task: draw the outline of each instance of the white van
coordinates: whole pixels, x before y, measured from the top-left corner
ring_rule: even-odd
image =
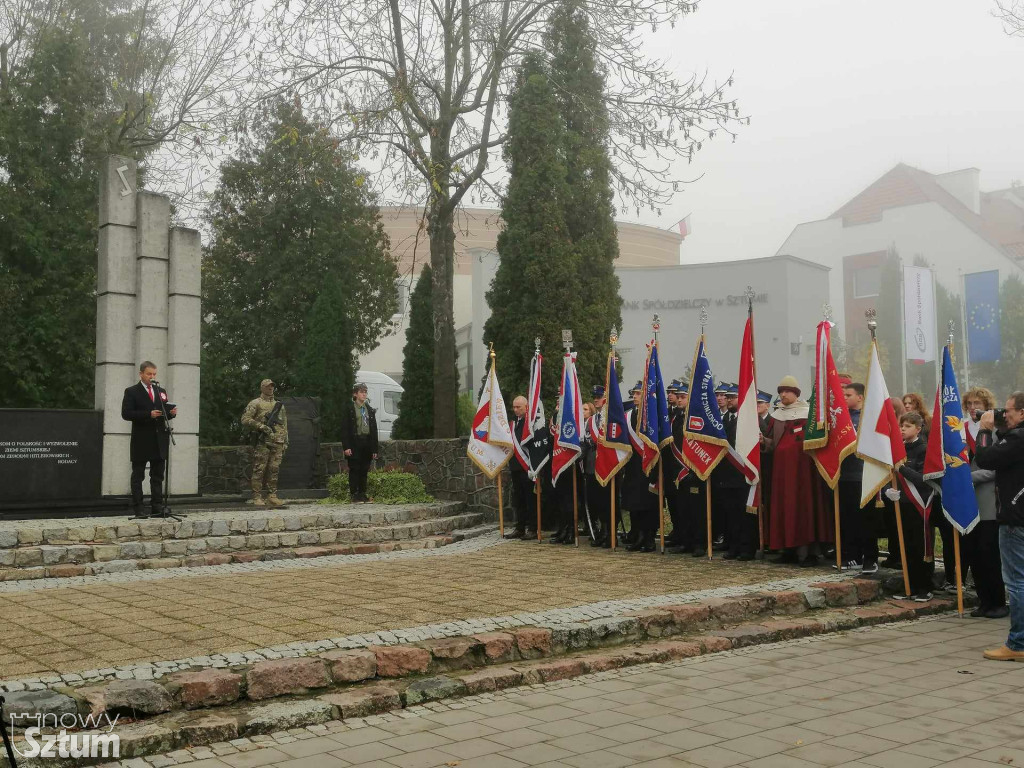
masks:
[[[360,370],[356,373],[355,382],[366,384],[368,392],[368,400],[370,404],[376,411],[379,439],[384,440],[391,439],[393,424],[399,413],[400,401],[404,390],[402,386],[385,374],[378,372]]]

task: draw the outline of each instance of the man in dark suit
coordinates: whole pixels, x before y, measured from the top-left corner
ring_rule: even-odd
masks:
[[[150,470],[151,511],[154,516],[159,514],[163,497],[162,490],[165,467],[169,449],[169,432],[164,422],[164,410],[169,404],[168,395],[156,382],[157,369],[154,363],[145,360],[140,366],[139,383],[125,389],[122,405],[122,419],[132,422],[130,458],[132,464],[131,485],[132,501],[136,516],[142,516],[143,498],[142,483],[148,463]],[[167,411],[167,418],[173,418],[178,414],[175,406]]]

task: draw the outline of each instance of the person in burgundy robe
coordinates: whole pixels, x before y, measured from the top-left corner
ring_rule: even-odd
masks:
[[[821,488],[822,482],[810,455],[805,452],[803,444],[804,432],[808,416],[808,403],[799,399],[800,390],[795,377],[785,376],[778,388],[780,401],[769,414],[764,443],[765,450],[772,454],[772,465],[769,527],[766,545],[771,550],[783,551],[783,561],[809,566],[817,565],[817,556],[812,545],[833,540],[832,527]]]

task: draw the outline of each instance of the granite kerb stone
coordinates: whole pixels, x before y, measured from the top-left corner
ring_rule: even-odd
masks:
[[[117,728],[129,745],[122,758],[169,751],[183,744],[199,745],[226,740],[225,736],[263,734],[415,706],[424,702],[497,690],[521,684],[536,684],[570,679],[580,675],[731,650],[774,641],[907,618],[953,608],[951,599],[938,599],[921,607],[893,602],[868,604],[857,607],[837,606],[802,617],[755,614],[745,623],[720,627],[697,626],[697,633],[610,649],[595,647],[557,657],[525,659],[466,670],[464,674],[430,675],[423,673],[393,680],[369,679],[362,683],[304,694],[315,698],[299,698],[289,694],[269,702],[245,703],[244,698],[212,711],[162,713],[149,720]],[[483,633],[472,638],[469,647],[484,649],[484,658],[505,657],[516,644],[513,634]],[[331,669],[330,661],[340,659],[337,650],[315,659],[327,670]],[[226,676],[247,676],[246,665],[217,671]],[[188,677],[176,674],[167,685],[180,685]],[[451,658],[450,647],[441,645],[443,658]],[[490,641],[493,653],[485,652]],[[409,646],[425,653],[426,648]],[[233,685],[238,680],[226,678]]]

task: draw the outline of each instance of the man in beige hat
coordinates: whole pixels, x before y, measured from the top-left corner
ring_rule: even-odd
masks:
[[[834,537],[830,517],[822,501],[822,482],[810,455],[804,451],[803,442],[808,415],[808,403],[800,398],[801,392],[798,382],[793,376],[787,375],[781,381],[777,389],[779,401],[771,411],[765,426],[764,449],[772,453],[772,467],[769,526],[765,538],[767,548],[783,552],[783,562],[796,562],[811,567],[817,563],[816,546],[831,541]]]
[[[250,432],[254,439],[253,464],[251,480],[253,496],[249,503],[260,506],[282,507],[283,503],[276,494],[280,466],[288,444],[287,420],[283,403],[274,398],[275,384],[269,377],[260,383],[260,396],[249,402],[241,418],[241,422]],[[266,496],[264,501],[264,484],[266,488]]]

